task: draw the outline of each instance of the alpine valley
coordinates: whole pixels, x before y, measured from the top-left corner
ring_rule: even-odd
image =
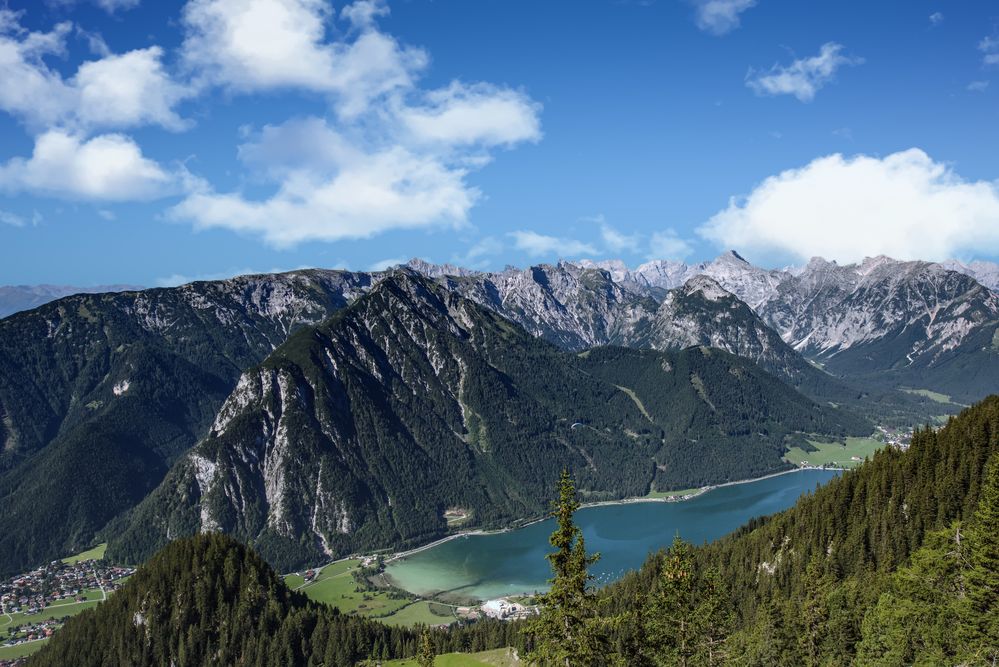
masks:
[[[220,528],[254,544],[275,564],[292,566],[372,548],[413,545],[447,534],[446,509],[467,510],[469,527],[495,527],[542,512],[557,472],[565,465],[577,475],[586,499],[614,499],[750,477],[790,467],[782,456],[791,445],[872,433],[875,426],[910,427],[949,413],[999,387],[999,297],[960,265],[874,259],[846,267],[818,259],[788,270],[760,270],[731,251],[708,263],[691,266],[659,260],[631,270],[618,263],[563,262],[489,274],[414,260],[404,268],[377,273],[307,270],[155,289],[72,295],[0,320],[0,493],[6,510],[0,518],[0,567],[7,573],[86,547],[102,534],[118,559],[139,560],[172,537]]]
[[[180,287],[70,295],[0,320],[0,498],[0,568],[11,574],[106,541],[109,563],[151,564],[100,612],[150,619],[149,600],[192,576],[190,568],[221,568],[233,596],[217,603],[239,617],[239,589],[270,598],[276,624],[319,623],[355,637],[332,645],[327,635],[304,641],[296,651],[348,651],[329,664],[350,664],[365,656],[413,655],[413,635],[332,615],[285,588],[270,569],[301,570],[350,555],[419,547],[461,530],[504,528],[545,514],[561,473],[569,472],[581,502],[644,498],[793,470],[791,451],[807,454],[852,439],[916,430],[919,452],[888,451],[792,510],[796,513],[755,525],[695,556],[703,562],[749,557],[753,572],[783,572],[781,539],[843,551],[843,586],[854,586],[870,563],[900,569],[935,529],[973,516],[994,434],[986,432],[969,443],[959,434],[994,423],[994,400],[941,431],[941,442],[968,457],[945,454],[946,467],[922,469],[936,432],[919,426],[944,422],[963,407],[999,389],[999,296],[961,265],[872,259],[847,267],[815,258],[802,268],[758,269],[731,251],[706,264],[651,262],[632,270],[617,262],[568,262],[490,273],[416,261],[383,272],[355,272],[314,269],[186,284]],[[621,615],[611,636],[624,656],[638,628],[629,606],[676,554],[650,563],[605,594]],[[877,526],[801,534],[822,502],[838,517],[854,486],[871,484],[854,498],[879,497],[868,513]],[[529,648],[517,626],[489,624],[436,640],[441,647]],[[121,638],[93,645],[78,634],[95,616],[84,615],[38,656],[41,664],[81,640],[100,655],[111,646],[174,656],[176,651]],[[905,475],[918,468],[918,492],[910,499],[884,501],[873,475]],[[798,614],[794,609],[758,611],[740,616],[746,642],[757,641],[755,625]],[[765,590],[800,595],[803,564],[792,560],[785,580]],[[751,597],[758,582],[743,568],[730,572],[734,596]],[[893,529],[885,502],[922,523]],[[281,651],[284,643],[236,647],[234,634],[226,651]],[[861,650],[861,615],[844,621],[854,635],[850,651]],[[935,487],[948,501],[930,502],[918,494]],[[220,537],[184,539],[204,533],[225,533],[252,551]],[[195,638],[185,650],[214,645]],[[878,600],[867,596],[861,608],[874,610]]]

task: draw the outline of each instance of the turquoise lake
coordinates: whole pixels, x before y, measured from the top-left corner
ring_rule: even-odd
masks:
[[[649,553],[671,543],[675,533],[696,544],[716,539],[736,529],[752,518],[777,512],[792,506],[798,497],[837,476],[837,471],[803,470],[751,482],[717,488],[683,502],[648,502],[590,507],[577,512],[576,519],[584,534],[587,550],[601,552],[601,560],[590,569],[599,584],[606,584],[641,566]],[[446,592],[456,598],[489,599],[544,590],[551,571],[545,556],[551,550],[548,539],[554,525],[552,519],[507,532],[484,535],[470,535],[448,541],[388,565],[387,574],[400,588],[425,596]]]

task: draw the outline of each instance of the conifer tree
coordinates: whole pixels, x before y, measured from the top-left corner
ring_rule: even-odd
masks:
[[[436,655],[435,649],[433,645],[429,629],[424,629],[421,635],[419,652],[418,657],[418,662],[421,667],[433,667]]]
[[[552,515],[558,524],[550,539],[550,544],[557,550],[547,556],[553,571],[550,590],[539,596],[540,611],[537,617],[528,623],[525,631],[533,640],[533,649],[528,656],[528,662],[546,667],[582,667],[601,664],[604,658],[602,651],[604,641],[596,622],[596,595],[589,585],[592,579],[587,569],[599,559],[599,554],[587,555],[581,530],[574,524],[574,513],[579,507],[573,480],[568,471],[563,470],[558,485],[559,497],[553,508]]]
[[[716,568],[708,568],[700,582],[700,599],[694,615],[697,626],[697,647],[698,663],[708,667],[725,664],[727,656],[726,646],[733,622],[733,616],[727,587]]]
[[[805,571],[805,582],[806,592],[801,604],[798,620],[800,624],[799,643],[805,664],[809,667],[817,666],[821,662],[822,642],[824,638],[828,612],[825,602],[832,584],[824,574],[818,556],[814,556],[809,562]]]
[[[971,566],[967,574],[967,600],[964,626],[976,657],[989,665],[999,664],[999,455],[992,455],[983,478],[979,502],[969,534]]]
[[[697,591],[691,547],[677,535],[666,553],[655,591],[650,596],[645,609],[645,629],[650,657],[656,664],[688,666],[696,650],[696,624],[693,615]]]

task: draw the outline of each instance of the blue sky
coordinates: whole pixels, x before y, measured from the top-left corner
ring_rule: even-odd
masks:
[[[999,7],[990,2],[727,0],[590,1],[586,2],[462,0],[330,3],[321,0],[8,0],[0,12],[0,283],[170,284],[189,279],[313,266],[367,269],[414,256],[490,269],[566,258],[621,258],[633,265],[654,257],[702,261],[731,246],[763,265],[794,264],[817,254],[845,262],[880,253],[906,258],[994,259],[999,253],[999,132]]]

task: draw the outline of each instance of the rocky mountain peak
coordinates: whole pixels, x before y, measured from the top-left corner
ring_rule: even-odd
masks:
[[[439,278],[445,276],[465,276],[474,275],[480,272],[474,270],[448,263],[438,264],[430,262],[418,257],[414,257],[403,265],[424,275],[433,278]]]
[[[727,291],[715,280],[709,276],[702,274],[698,274],[687,281],[678,291],[687,296],[693,295],[697,294],[711,301],[718,301],[727,298],[735,299],[734,295]]]

